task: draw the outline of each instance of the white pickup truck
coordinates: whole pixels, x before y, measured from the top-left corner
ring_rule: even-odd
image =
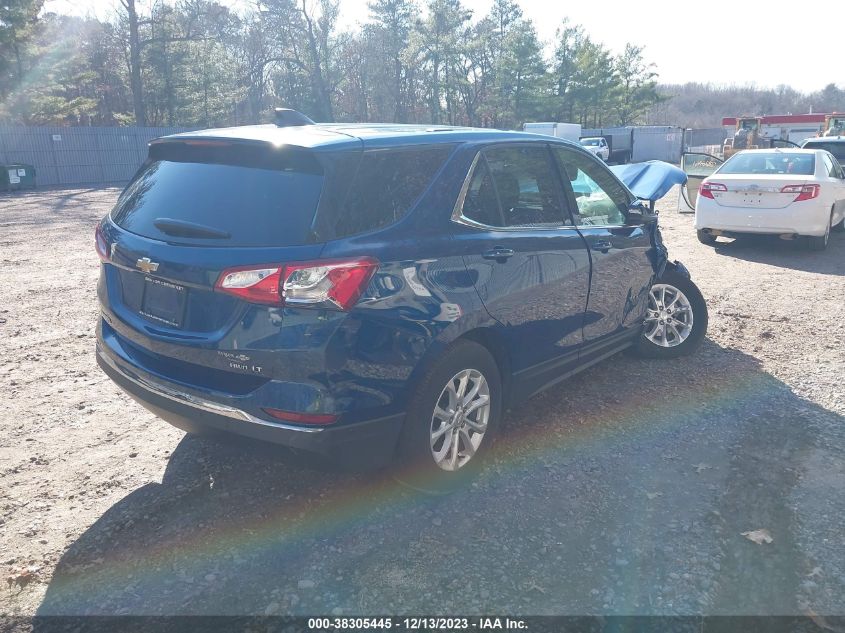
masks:
[[[604,137],[586,137],[580,139],[581,145],[600,158],[605,162],[609,161],[610,151],[607,141]]]

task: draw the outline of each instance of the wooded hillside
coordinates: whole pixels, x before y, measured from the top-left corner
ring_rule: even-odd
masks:
[[[0,121],[9,123],[87,125],[177,125],[202,127],[269,120],[273,106],[293,107],[318,120],[418,122],[517,128],[525,121],[550,120],[577,122],[590,126],[661,123],[695,126],[717,125],[723,115],[845,109],[844,92],[832,85],[817,95],[802,95],[790,89],[717,88],[695,84],[657,87],[658,67],[645,58],[642,46],[632,41],[616,56],[577,25],[564,20],[551,47],[543,46],[533,25],[513,0],[495,0],[488,15],[475,16],[457,0],[371,0],[369,20],[360,29],[339,23],[339,0],[264,0],[242,15],[210,0],[179,0],[173,4],[119,0],[119,9],[111,21],[41,13],[43,0],[11,0],[0,5]]]

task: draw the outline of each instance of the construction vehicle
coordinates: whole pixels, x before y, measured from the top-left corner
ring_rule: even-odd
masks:
[[[841,121],[845,120],[845,113],[804,113],[802,114],[788,114],[766,115],[759,117],[761,121],[758,131],[758,136],[762,139],[778,139],[799,144],[805,139],[821,136],[828,128],[827,117]],[[739,120],[734,117],[724,117],[722,121],[722,126],[725,130],[728,137],[728,145],[732,145],[732,138],[737,130]],[[765,140],[760,141],[765,147]],[[834,123],[831,127],[836,127]]]
[[[835,112],[825,116],[824,126],[819,135],[820,137],[839,136],[845,135],[845,113],[835,113]]]
[[[761,143],[762,139],[761,134],[762,117],[738,117],[736,120],[736,127],[733,137],[726,139],[723,148],[723,153],[724,159],[728,158],[739,151],[747,149],[756,149],[762,146]]]

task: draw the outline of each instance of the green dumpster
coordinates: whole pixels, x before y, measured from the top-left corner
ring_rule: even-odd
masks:
[[[0,191],[11,191],[21,189],[35,189],[36,173],[34,166],[25,164],[8,164],[6,165],[0,165]]]

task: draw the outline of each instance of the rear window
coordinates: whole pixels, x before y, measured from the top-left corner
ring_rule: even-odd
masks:
[[[832,142],[809,142],[804,144],[804,149],[812,149],[825,150],[829,152],[841,163],[845,162],[845,142],[838,143]]]
[[[721,174],[778,174],[813,175],[815,171],[815,158],[813,154],[792,152],[752,152],[736,154],[723,164],[717,171]]]
[[[414,205],[427,188],[453,149],[453,145],[439,145],[433,147],[407,148],[392,150],[377,150],[364,152],[334,223],[334,237],[343,237],[373,230],[390,224],[402,218]]]
[[[120,197],[112,214],[113,221],[126,230],[147,237],[175,243],[233,246],[287,246],[307,242],[323,184],[322,170],[314,157],[305,152],[286,151],[263,147],[223,147],[167,143],[151,147],[150,159]]]

